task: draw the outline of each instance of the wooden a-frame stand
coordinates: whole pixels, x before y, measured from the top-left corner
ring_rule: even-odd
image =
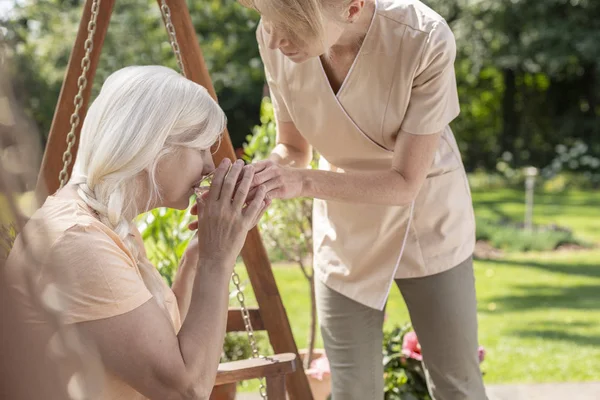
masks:
[[[298,351],[291,329],[271,268],[269,259],[257,228],[249,232],[241,254],[247,269],[259,308],[251,310],[251,320],[255,330],[266,330],[275,353],[292,353],[298,357]],[[58,177],[63,164],[62,155],[66,147],[66,137],[70,129],[69,120],[74,108],[73,100],[78,91],[77,80],[81,73],[80,61],[84,55],[84,43],[87,37],[87,29],[91,14],[91,0],[87,0],[85,5],[76,40],[71,55],[52,123],[39,175],[37,191],[39,201],[43,201],[48,193],[54,193],[59,187]],[[167,0],[176,33],[187,78],[205,87],[216,101],[216,95],[202,54],[185,0]],[[80,113],[81,120],[84,120],[90,96],[92,84],[105,36],[107,31],[115,0],[102,0],[98,15],[88,74],[88,84],[83,93],[83,104]],[[294,372],[286,374],[285,383],[290,400],[313,400],[308,380],[301,365]],[[235,160],[235,155],[228,132],[224,132],[222,143],[214,157],[215,165],[226,157]],[[244,331],[244,325],[240,311],[233,309],[228,314],[227,332]],[[79,139],[81,123],[75,133]],[[77,142],[72,151],[75,156],[78,147]],[[237,377],[248,378],[249,375],[238,374]],[[68,167],[70,176],[73,163]],[[280,377],[273,376],[272,380],[280,380]],[[231,382],[236,377],[227,377]],[[225,378],[220,383],[227,383]]]

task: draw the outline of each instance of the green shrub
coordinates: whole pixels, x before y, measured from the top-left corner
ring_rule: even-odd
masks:
[[[542,251],[549,251],[557,249],[561,245],[571,244],[589,248],[590,245],[576,238],[570,230],[555,226],[534,226],[531,231],[525,230],[521,224],[517,224],[513,222],[497,221],[486,219],[477,218],[476,227],[476,239],[489,242],[493,247],[511,252]]]
[[[412,331],[410,324],[396,327],[390,331],[385,331],[383,343],[384,383],[384,395],[385,400],[431,400],[429,396],[424,372],[421,361],[406,356],[403,352],[403,343],[404,337],[408,332]]]
[[[245,332],[230,332],[225,337],[221,362],[226,362],[242,360],[251,358],[252,352],[248,336]]]
[[[600,186],[600,182],[587,172],[576,172],[564,171],[547,177],[541,176],[536,177],[536,189],[546,193],[560,193],[569,190],[595,190]],[[524,176],[521,170],[512,170],[511,176],[506,176],[498,171],[492,172],[481,170],[477,170],[468,173],[469,184],[472,190],[479,191],[509,188],[520,190],[524,190]]]
[[[157,268],[168,284],[172,285],[179,263],[184,253],[188,243],[194,233],[187,228],[193,217],[189,212],[168,208],[158,208],[141,215],[136,222],[142,235],[148,258]]]

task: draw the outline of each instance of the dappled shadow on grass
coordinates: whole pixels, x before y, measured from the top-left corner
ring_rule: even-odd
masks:
[[[479,312],[486,313],[496,313],[510,311],[521,311],[545,309],[565,309],[588,310],[597,310],[600,303],[600,285],[576,285],[564,287],[545,285],[515,285],[513,288],[515,294],[494,297],[480,303],[479,308]],[[492,303],[496,306],[491,309],[488,305]]]
[[[501,267],[504,266],[517,267],[534,268],[543,270],[549,272],[574,276],[581,276],[595,278],[600,278],[600,261],[599,259],[597,265],[583,264],[553,263],[547,263],[532,261],[519,261],[499,259],[483,259],[481,260],[488,264],[494,264]],[[598,294],[600,302],[600,291]]]
[[[589,346],[596,347],[600,346],[600,335],[582,335],[569,332],[571,325],[566,325],[561,328],[560,326],[553,329],[542,329],[520,330],[512,331],[510,334],[524,338],[540,338],[538,339],[557,341],[570,342],[579,346]]]

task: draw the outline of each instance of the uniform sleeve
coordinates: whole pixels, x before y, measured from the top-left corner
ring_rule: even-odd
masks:
[[[52,247],[41,278],[44,282],[44,287],[50,286],[58,299],[63,320],[67,324],[106,318],[123,314],[133,310],[148,301],[152,296],[142,280],[139,270],[127,252],[105,232],[97,227],[76,225],[62,234]]]
[[[266,81],[269,88],[270,96],[273,107],[276,120],[284,122],[293,121],[281,93],[280,84],[281,77],[277,77],[270,62],[267,52],[270,51],[266,46],[263,36],[263,31],[261,23],[259,23],[256,32],[257,41],[260,54],[264,67]]]
[[[460,111],[454,66],[456,51],[456,45],[453,33],[445,22],[441,20],[429,34],[422,53],[420,62],[413,81],[409,103],[401,128],[405,132],[421,135],[438,133],[455,118],[457,117]]]

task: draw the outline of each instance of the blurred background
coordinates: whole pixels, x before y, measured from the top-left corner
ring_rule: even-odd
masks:
[[[480,340],[485,352],[482,362],[486,383],[493,385],[600,381],[600,194],[600,0],[423,0],[446,19],[455,33],[458,49],[455,66],[462,113],[451,125],[459,144],[472,187],[477,219],[476,270],[480,317]],[[255,36],[258,15],[231,0],[187,1],[197,35],[220,102],[228,117],[230,135],[238,156],[250,161],[264,157],[274,143],[274,124]],[[16,99],[42,148],[45,144],[82,11],[82,0],[0,0],[0,33],[5,45],[8,76]],[[299,347],[322,347],[320,336],[310,345],[313,322],[310,267],[311,255],[310,200],[275,203],[260,225],[275,274]],[[133,64],[159,64],[177,68],[155,0],[117,0],[94,82],[93,99],[105,78],[116,69]],[[190,215],[162,209],[141,216],[139,222],[153,260],[169,283],[190,234],[184,227]],[[386,374],[386,399],[400,398],[402,390],[426,399],[411,367],[392,362],[407,330],[408,315],[398,292],[393,289],[387,311]],[[244,335],[228,338],[224,359],[248,356]],[[9,163],[11,140],[0,142],[4,162]],[[22,187],[21,205],[26,208],[29,187]],[[252,383],[241,386],[241,392],[255,388]],[[264,352],[269,352],[268,340],[264,340]],[[31,160],[39,168],[40,157]]]

